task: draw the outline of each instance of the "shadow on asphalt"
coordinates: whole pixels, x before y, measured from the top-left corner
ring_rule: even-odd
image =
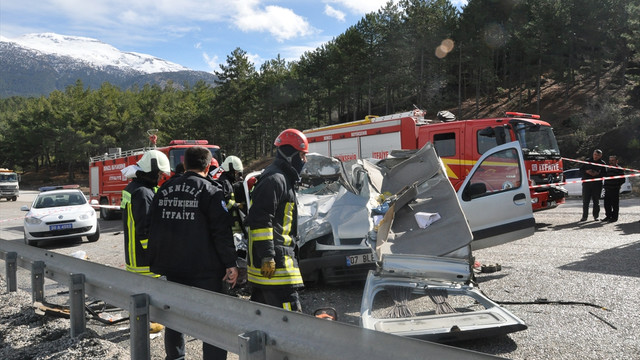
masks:
[[[448,345],[489,354],[495,354],[499,353],[502,354],[517,350],[518,344],[507,335],[503,336],[495,337],[489,337],[472,340],[450,343],[446,343]]]
[[[617,247],[604,250],[597,252],[584,255],[582,260],[558,267],[563,270],[567,270],[591,273],[612,274],[610,275],[640,277],[640,267],[637,266],[638,262],[638,255],[640,248],[640,240],[632,243]]]

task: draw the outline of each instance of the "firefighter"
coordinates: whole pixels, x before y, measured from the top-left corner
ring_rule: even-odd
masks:
[[[214,158],[212,157],[210,162],[209,171],[207,177],[210,180],[216,180],[219,178],[220,174],[220,169],[221,171],[218,161]]]
[[[123,212],[124,247],[126,270],[135,273],[156,277],[160,276],[150,272],[148,255],[147,255],[149,212],[152,200],[156,191],[161,172],[170,174],[170,162],[165,154],[157,150],[150,150],[145,153],[137,163],[139,170],[136,171],[135,176],[122,192],[121,208]],[[154,333],[160,331],[164,328],[161,324],[150,322],[150,332]]]
[[[207,178],[210,166],[211,153],[206,147],[195,146],[185,149],[184,161],[186,172],[182,176],[171,179],[162,185],[153,199],[150,215],[151,220],[149,248],[151,271],[163,275],[170,281],[215,292],[222,292],[224,280],[233,288],[236,284],[238,273],[236,251],[231,230],[231,221],[221,189],[215,182]],[[185,359],[185,339],[183,334],[176,329],[166,328],[165,333],[165,343],[166,359]],[[227,359],[226,350],[204,342],[202,346],[204,359]]]
[[[228,156],[223,162],[221,166],[222,172],[217,180],[223,188],[228,209],[230,210],[234,218],[233,230],[235,234],[243,231],[241,226],[244,216],[243,210],[245,207],[246,202],[241,182],[238,181],[239,174],[241,174],[243,170],[243,166],[241,160],[235,156]]]
[[[251,300],[292,311],[302,312],[297,289],[303,287],[303,281],[294,252],[295,240],[297,233],[297,209],[294,185],[300,178],[301,171],[306,161],[306,155],[309,146],[306,136],[297,129],[287,129],[280,133],[273,144],[277,147],[275,159],[263,172],[252,190],[250,208],[245,222],[249,229],[248,264],[248,278],[252,286]]]
[[[146,251],[148,239],[148,216],[151,203],[157,189],[160,173],[170,173],[170,162],[165,154],[157,150],[146,151],[136,165],[140,168],[136,171],[135,176],[122,192],[121,208],[123,212],[124,243],[126,270],[132,272],[156,277],[159,276],[150,272]]]

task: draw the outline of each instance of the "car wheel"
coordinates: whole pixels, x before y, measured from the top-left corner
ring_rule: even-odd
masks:
[[[90,242],[94,242],[99,240],[100,234],[100,228],[98,223],[96,223],[96,232],[92,235],[87,236],[87,240]]]
[[[11,200],[15,202],[16,200],[17,202],[17,198],[15,195]]]
[[[25,244],[31,246],[37,247],[38,246],[38,242],[37,241],[29,240],[27,238],[26,232],[23,232],[24,240]]]

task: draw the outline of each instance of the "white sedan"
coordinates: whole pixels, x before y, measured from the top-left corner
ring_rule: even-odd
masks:
[[[63,239],[86,236],[89,242],[94,242],[99,239],[100,233],[96,212],[79,189],[66,186],[41,188],[41,192],[35,198],[31,206],[22,206],[21,211],[28,211],[24,219],[24,240],[26,244],[37,246],[39,242],[47,240]]]
[[[582,196],[582,187],[580,169],[570,169],[563,172],[565,181],[568,183],[562,186],[568,191],[568,196]],[[620,189],[620,194],[624,194],[628,193],[632,191],[632,185],[627,176],[625,182]],[[601,195],[602,199],[604,196],[604,188]]]

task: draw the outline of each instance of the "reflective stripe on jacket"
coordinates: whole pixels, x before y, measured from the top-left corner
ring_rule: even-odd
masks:
[[[156,188],[150,188],[141,181],[135,179],[122,191],[122,199],[121,206],[123,213],[124,247],[126,270],[144,275],[157,277],[158,276],[150,271],[147,250],[148,238],[147,219],[149,210]]]
[[[294,252],[295,246],[294,238],[297,234],[297,214],[296,197],[292,182],[297,178],[297,174],[293,174],[289,164],[280,159],[276,159],[263,173],[252,191],[252,203],[245,222],[249,228],[248,261],[248,280],[256,286],[278,286],[299,287],[303,285],[303,281]],[[269,279],[260,274],[262,259],[270,257],[274,258],[276,265],[275,275]]]

